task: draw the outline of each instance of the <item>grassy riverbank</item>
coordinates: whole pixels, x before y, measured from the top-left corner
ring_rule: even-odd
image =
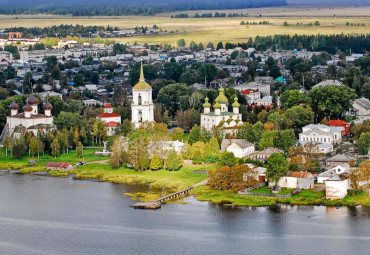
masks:
[[[226,191],[213,190],[209,187],[205,186],[201,186],[195,188],[191,193],[196,196],[198,200],[203,201],[209,201],[216,204],[232,204],[235,206],[267,206],[272,205],[278,203],[283,203],[297,205],[323,205],[334,206],[338,205],[345,206],[356,206],[354,205],[370,206],[370,196],[366,192],[362,191],[360,194],[352,196],[347,196],[341,200],[329,200],[325,199],[325,191],[320,191],[316,192],[311,190],[304,190],[298,195],[294,195],[289,198],[283,199],[275,197],[256,196],[248,195],[240,195],[232,192]]]
[[[98,179],[102,181],[107,181],[117,183],[129,183],[127,184],[138,183],[149,184],[155,187],[159,187],[168,188],[174,190],[180,190],[202,181],[207,178],[207,174],[199,171],[204,171],[206,166],[198,165],[185,165],[180,170],[176,171],[161,170],[157,171],[136,171],[133,169],[122,167],[118,169],[114,169],[108,164],[91,164],[76,168],[76,178],[83,179]],[[210,169],[215,166],[208,166],[208,169]]]

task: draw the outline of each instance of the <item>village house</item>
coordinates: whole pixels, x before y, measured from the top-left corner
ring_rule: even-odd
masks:
[[[107,132],[108,136],[110,136],[114,135],[115,131],[115,130],[121,122],[121,115],[118,114],[113,112],[113,108],[111,104],[110,103],[106,103],[104,107],[103,113],[98,114],[96,117],[97,120],[101,120],[106,123],[107,127]]]
[[[361,98],[355,100],[351,109],[349,110],[348,115],[351,116],[366,116],[370,115],[370,100],[365,98]]]
[[[253,159],[258,160],[263,162],[267,159],[274,153],[284,153],[284,151],[276,148],[267,148],[267,149],[260,151],[255,151],[252,156]]]
[[[338,154],[326,160],[326,167],[335,167],[339,165],[348,164],[349,164],[351,160],[353,160],[354,159],[346,155],[342,154]]]
[[[312,89],[319,87],[328,86],[332,86],[332,85],[336,86],[340,86],[344,84],[343,83],[337,80],[326,80],[324,81],[323,81],[313,86]]]
[[[326,181],[326,180],[330,179],[335,176],[341,174],[345,173],[349,174],[350,168],[349,164],[343,163],[345,164],[338,165],[333,168],[321,173],[317,176],[317,183],[325,183]]]
[[[65,162],[48,162],[46,165],[46,169],[49,170],[57,170],[68,171],[73,169],[73,165],[69,164],[71,163]]]
[[[253,143],[251,143],[244,139],[223,139],[222,143],[221,144],[221,151],[225,151],[232,152],[236,158],[242,158],[247,157],[254,153],[255,147]]]
[[[339,119],[337,120],[330,120],[328,124],[329,124],[329,126],[343,127],[344,129],[344,131],[342,131],[342,136],[344,135],[348,135],[349,137],[350,133],[350,124],[347,122]]]
[[[63,48],[67,47],[69,48],[77,46],[77,41],[71,39],[65,38],[61,39],[58,43],[58,46],[59,48]]]
[[[280,179],[277,185],[281,188],[294,189],[310,189],[314,188],[314,175],[308,172],[297,172],[289,171],[287,175],[281,178]],[[276,184],[270,182],[269,185],[270,187],[275,185]]]
[[[326,199],[343,199],[347,194],[347,192],[350,187],[350,182],[348,178],[348,174],[344,173],[336,175],[335,175],[329,179],[328,178],[325,182],[326,192]]]

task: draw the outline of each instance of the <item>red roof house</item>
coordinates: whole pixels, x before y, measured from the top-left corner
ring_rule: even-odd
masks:
[[[342,136],[345,135],[350,135],[350,125],[349,123],[339,119],[337,120],[330,120],[329,122],[329,126],[343,127],[344,129],[343,133],[342,131]]]

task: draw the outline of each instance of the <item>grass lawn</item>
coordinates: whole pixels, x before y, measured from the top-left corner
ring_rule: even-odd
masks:
[[[271,194],[273,194],[271,189],[270,189],[267,187],[260,187],[260,188],[253,190],[249,191],[252,193]],[[285,195],[290,194],[295,190],[293,189],[283,189],[278,193],[275,194],[280,195]]]
[[[338,205],[345,206],[356,206],[354,205],[370,206],[370,196],[364,191],[357,195],[351,196],[347,196],[341,200],[325,200],[325,191],[302,190],[301,194],[293,195],[289,198],[284,199],[275,197],[256,196],[248,195],[241,195],[228,191],[213,190],[207,186],[201,186],[196,188],[191,192],[201,201],[209,201],[213,203],[228,203],[237,206],[268,206],[277,203],[281,203],[299,205],[323,205],[334,206]],[[262,193],[268,193],[265,187],[253,191],[258,191]]]
[[[45,166],[49,162],[68,162],[74,165],[78,162],[84,159],[77,157],[76,150],[70,150],[68,154],[62,154],[58,157],[55,158],[48,154],[40,155],[40,158],[34,157],[28,155],[20,159],[10,156],[10,154],[8,151],[8,156],[6,156],[5,149],[1,147],[0,152],[0,168],[6,168],[7,165],[14,169],[11,165],[19,166],[26,166],[30,160],[34,160],[38,162],[36,166]],[[109,157],[100,156],[96,156],[95,153],[97,149],[92,148],[84,149],[84,158],[85,162],[89,162],[107,159],[109,159]]]
[[[90,164],[76,168],[76,177],[83,179],[95,178],[104,181],[119,183],[139,183],[150,184],[156,187],[164,187],[173,190],[180,190],[202,181],[207,178],[207,173],[193,173],[196,171],[205,170],[205,166],[191,165],[185,165],[180,170],[176,171],[161,170],[157,171],[136,171],[133,169],[122,167],[118,169],[114,169],[108,164]],[[214,166],[208,166],[208,168],[212,168]]]

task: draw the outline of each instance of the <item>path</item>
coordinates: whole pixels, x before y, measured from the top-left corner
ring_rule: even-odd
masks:
[[[100,160],[96,161],[86,162],[86,165],[91,164],[107,164],[110,160],[111,159],[106,159],[104,160]]]

